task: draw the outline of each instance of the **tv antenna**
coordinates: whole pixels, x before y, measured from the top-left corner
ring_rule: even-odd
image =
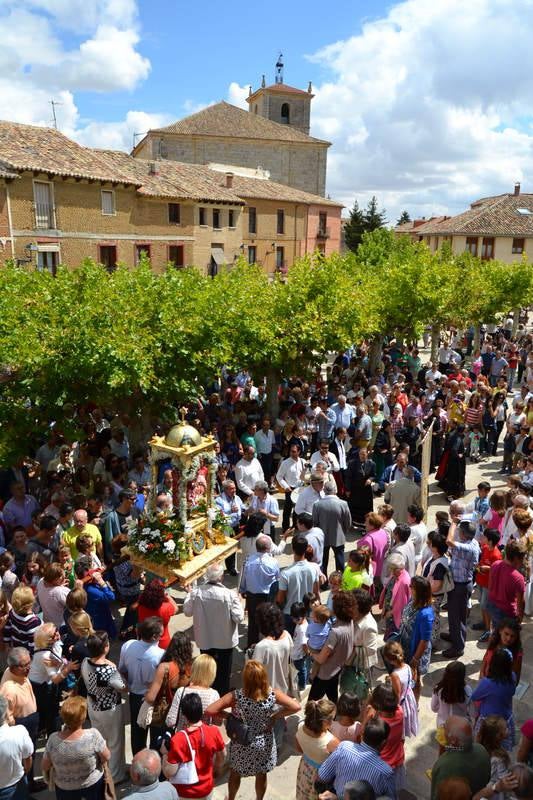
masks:
[[[145,136],[148,132],[148,131],[144,132],[134,132],[133,135],[133,148],[131,149],[135,149],[136,144],[139,137],[141,137]]]
[[[56,106],[60,106],[64,104],[63,103],[59,101],[51,100],[49,102],[52,108],[53,120],[53,124],[55,129],[58,130],[56,111]]]

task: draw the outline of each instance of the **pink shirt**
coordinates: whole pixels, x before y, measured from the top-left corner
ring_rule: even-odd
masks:
[[[525,581],[523,576],[510,564],[505,560],[495,562],[491,567],[490,572],[490,581],[489,600],[500,610],[510,617],[516,617],[518,613],[517,598],[521,595],[523,596],[525,589]]]
[[[70,591],[69,586],[50,586],[46,585],[42,577],[37,585],[37,599],[42,610],[43,614],[43,621],[54,623],[59,629],[64,623],[63,616],[66,604],[66,598]]]
[[[357,549],[367,545],[370,549],[373,565],[374,575],[380,576],[381,575],[386,554],[389,546],[389,539],[387,531],[383,529],[379,529],[368,533],[357,542]]]

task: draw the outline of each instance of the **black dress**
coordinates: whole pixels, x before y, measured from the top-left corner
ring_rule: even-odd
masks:
[[[443,457],[441,464],[444,462],[444,473],[441,477],[437,472],[437,478],[441,487],[450,495],[456,498],[463,496],[465,489],[465,475],[466,467],[464,455],[464,438],[462,434],[452,430],[445,445]]]
[[[348,502],[353,521],[357,523],[363,523],[367,513],[373,511],[373,494],[372,485],[366,485],[367,480],[375,481],[376,477],[376,469],[374,461],[367,459],[363,464],[360,460],[358,454],[353,459],[348,460],[346,479],[346,488],[349,493]]]

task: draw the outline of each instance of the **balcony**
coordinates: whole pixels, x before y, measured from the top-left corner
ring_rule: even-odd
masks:
[[[54,206],[52,204],[44,203],[34,203],[33,206],[34,211],[35,227],[37,229],[56,229],[56,215]]]
[[[328,239],[330,236],[330,228],[328,227],[321,227],[323,226],[319,227],[317,231],[316,238],[321,240]]]

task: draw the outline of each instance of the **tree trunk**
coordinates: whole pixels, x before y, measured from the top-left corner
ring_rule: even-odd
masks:
[[[520,308],[514,308],[513,311],[512,337],[516,337],[518,332],[519,321],[520,313]]]
[[[267,398],[266,407],[268,414],[271,418],[272,422],[277,418],[279,410],[278,390],[281,380],[281,371],[275,367],[269,366],[265,369]]]
[[[375,374],[381,355],[383,343],[383,335],[378,335],[373,338],[370,346],[369,357],[369,368],[371,376]]]
[[[474,352],[475,352],[480,349],[480,334],[481,336],[480,328],[480,324],[475,324],[474,327],[473,351]]]
[[[431,361],[436,362],[438,358],[438,354],[440,334],[440,326],[437,324],[433,324],[431,327]]]

